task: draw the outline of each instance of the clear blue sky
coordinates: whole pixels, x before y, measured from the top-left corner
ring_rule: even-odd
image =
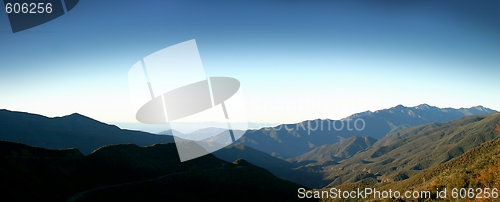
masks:
[[[77,112],[104,122],[134,122],[135,112],[131,111],[127,77],[129,68],[142,58],[156,51],[195,38],[207,76],[228,76],[240,80],[247,104],[248,117],[251,122],[272,122],[289,123],[318,118],[339,119],[357,112],[387,108],[400,104],[411,107],[423,103],[441,107],[467,107],[479,105],[500,110],[500,20],[499,3],[492,1],[402,1],[398,0],[368,1],[178,1],[82,0],[73,10],[54,20],[32,29],[12,34],[6,13],[0,14],[0,108],[41,114],[48,116],[61,116]]]

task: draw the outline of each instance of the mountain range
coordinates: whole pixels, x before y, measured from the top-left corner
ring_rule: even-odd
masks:
[[[415,107],[405,107],[401,105],[392,108],[370,112],[359,113],[340,120],[312,120],[294,124],[284,124],[273,127],[247,131],[237,142],[274,156],[284,159],[294,158],[327,144],[335,144],[341,140],[356,136],[364,136],[379,139],[392,132],[413,126],[434,122],[444,122],[468,115],[492,113],[496,111],[481,106],[457,109],[447,108],[442,109],[423,104]],[[0,139],[10,141],[23,143],[28,145],[49,148],[77,148],[85,155],[102,146],[113,144],[125,144],[129,143],[144,146],[160,143],[173,142],[172,131],[165,131],[161,133],[167,135],[156,135],[140,131],[124,130],[112,125],[106,124],[76,113],[67,116],[51,118],[39,115],[2,109],[0,113]],[[208,128],[203,130],[195,131],[188,135],[195,136],[207,136],[215,131],[224,132],[224,129]],[[362,123],[363,130],[355,130],[360,128]]]
[[[360,137],[365,136],[380,139],[390,133],[414,126],[435,122],[444,122],[460,118],[468,115],[489,114],[497,111],[480,106],[456,109],[450,108],[440,108],[424,104],[413,107],[407,107],[400,105],[387,109],[380,110],[373,112],[368,111],[352,115],[340,120],[311,120],[302,122],[295,124],[284,124],[273,127],[247,131],[245,135],[237,141],[238,142],[277,157],[285,159],[297,157],[326,144],[334,144],[344,139],[356,136]]]
[[[160,192],[165,189],[171,189],[178,193],[185,193],[177,188],[150,180],[179,172],[194,172],[185,179],[197,180],[208,186],[215,183],[217,187],[209,193],[223,194],[218,188],[229,187],[247,188],[245,183],[235,184],[224,174],[254,178],[261,175],[266,179],[279,184],[284,183],[287,188],[277,192],[295,195],[298,186],[315,188],[366,184],[376,186],[402,182],[417,176],[422,172],[450,161],[488,141],[498,138],[500,114],[493,110],[481,106],[456,109],[434,107],[424,104],[413,107],[398,106],[373,112],[368,111],[352,115],[340,120],[312,120],[294,124],[286,124],[249,131],[236,142],[205,157],[201,157],[185,163],[180,163],[170,130],[157,135],[144,132],[121,129],[78,114],[52,118],[29,113],[0,110],[0,139],[11,142],[4,142],[0,152],[4,157],[5,182],[0,186],[13,193],[26,189],[31,190],[40,187],[47,187],[33,192],[41,198],[48,197],[46,193],[55,194],[51,199],[60,200],[76,193],[78,201],[111,199],[118,194],[131,198],[138,197],[132,190],[147,187],[153,199],[168,197]],[[203,190],[203,185],[183,184],[184,175],[167,178],[186,187]],[[261,171],[251,171],[252,175],[245,175],[238,171],[243,164]],[[225,131],[216,128],[209,128],[194,132],[190,135],[204,135],[207,131]],[[57,195],[53,190],[65,190],[63,195]],[[53,182],[46,182],[50,178],[60,179]],[[277,189],[266,187],[262,191]],[[111,188],[104,191],[100,186]],[[337,130],[342,124],[344,129]],[[224,188],[237,193],[234,189]],[[200,199],[192,195],[193,200]],[[81,184],[73,181],[82,180]],[[42,149],[51,148],[60,150]]]
[[[364,164],[367,168],[362,173],[354,167],[347,167],[341,170],[349,170],[357,175],[354,179],[352,174],[350,180],[340,183],[333,183],[318,191],[327,191],[333,187],[347,191],[369,188],[374,188],[380,191],[399,191],[416,190],[429,193],[430,198],[424,197],[414,198],[407,200],[399,199],[395,201],[452,201],[453,192],[459,195],[454,199],[464,199],[469,196],[460,197],[460,192],[473,190],[474,195],[469,201],[498,201],[498,196],[492,197],[492,188],[497,194],[500,183],[500,137],[500,113],[484,116],[468,117],[439,126],[430,124],[424,127],[414,127],[403,139],[410,138],[408,145],[424,136],[421,134],[437,137],[434,135],[444,132],[446,137],[439,141],[441,144],[453,139],[455,143],[443,145],[443,148],[435,148],[436,143],[421,149],[434,155],[448,155],[449,161],[442,158],[436,158],[437,162],[432,163],[433,158],[422,159],[422,151],[415,154],[402,153],[402,156],[413,156],[413,160],[404,165],[397,165],[401,160],[396,158],[391,162],[384,162],[384,159],[374,159],[370,161],[364,158],[358,165]],[[430,166],[421,166],[416,170],[414,165],[416,161],[424,162],[432,162]],[[386,170],[369,166],[378,163],[385,163]],[[373,198],[358,199],[350,199],[350,201],[381,201]],[[447,197],[443,199],[436,198],[439,190],[445,192]],[[383,154],[379,157],[392,157],[396,151]],[[324,198],[319,201],[343,201],[340,199]],[[383,171],[380,173],[369,172],[369,168]],[[404,173],[400,173],[414,169],[410,177]],[[459,126],[456,132],[451,132],[455,126]],[[489,140],[482,139],[491,135],[494,136]],[[348,160],[347,164],[352,163],[356,165],[355,161]],[[438,149],[442,153],[431,152]],[[423,132],[414,134],[415,130]],[[391,166],[400,166],[395,169]],[[446,134],[446,130],[452,133]],[[420,136],[413,139],[412,136]],[[359,155],[367,158],[367,155]],[[367,151],[368,155],[373,152]]]
[[[469,116],[445,123],[433,123],[406,129],[392,133],[380,140],[382,144],[376,144],[368,150],[359,153],[348,159],[344,160],[337,164],[321,167],[326,178],[331,180],[330,186],[336,186],[349,182],[370,181],[383,183],[399,181],[407,179],[417,174],[423,170],[445,163],[480,145],[485,142],[497,139],[499,134],[495,130],[500,122],[500,113],[494,113],[496,114]]]

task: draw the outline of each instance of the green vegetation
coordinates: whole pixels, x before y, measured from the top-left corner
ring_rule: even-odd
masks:
[[[443,190],[446,188],[448,196],[451,196],[453,188],[467,188],[467,191],[470,187],[474,189],[481,188],[495,188],[500,189],[500,140],[494,140],[485,143],[444,164],[433,167],[422,172],[404,181],[388,184],[382,187],[384,189],[397,189],[401,190],[405,189],[424,190],[430,190],[435,194],[435,190]],[[496,201],[500,200],[500,196],[496,199],[477,199],[474,201]]]
[[[320,191],[328,190],[333,187],[346,191],[368,188],[375,188],[379,190],[418,191],[429,191],[431,198],[409,199],[386,199],[381,201],[500,201],[500,195],[495,198],[493,192],[499,193],[500,185],[500,141],[498,137],[500,133],[500,113],[487,116],[478,116],[468,117],[445,124],[441,127],[418,127],[424,131],[401,139],[411,142],[424,137],[432,139],[432,135],[441,134],[443,135],[429,144],[439,143],[439,148],[429,146],[425,148],[434,148],[440,151],[447,149],[447,156],[452,159],[445,162],[434,164],[432,160],[428,160],[430,167],[425,169],[423,162],[419,164],[421,171],[417,171],[414,166],[402,165],[403,168],[414,168],[413,174],[410,169],[406,170],[397,167],[386,175],[362,176],[366,172],[346,172],[352,177],[341,184],[320,189]],[[380,156],[361,164],[367,167],[377,162],[381,164],[390,165],[401,160],[393,159],[380,163],[377,158],[382,158],[393,152],[408,143],[401,144],[382,153]],[[321,201],[380,201],[373,199],[338,199],[326,198]],[[492,134],[493,138],[473,148],[474,143],[485,139]],[[445,191],[447,199],[436,198],[438,191]],[[368,151],[363,157],[369,157],[376,151],[385,146],[380,146],[372,151]],[[471,194],[472,198],[461,199],[460,190],[464,193]],[[453,158],[454,152],[460,153],[458,149],[452,149],[459,147],[463,149],[463,154]],[[422,161],[427,158],[413,157]],[[417,127],[406,131],[414,132]],[[393,138],[395,134],[391,134],[388,138]],[[357,173],[358,178],[354,177],[353,173]],[[431,155],[433,150],[427,150]],[[397,135],[404,134],[404,130]],[[413,153],[416,157],[419,152]],[[443,159],[436,158],[438,162]],[[392,176],[389,180],[383,180],[388,178]],[[478,193],[480,198],[476,198]],[[486,198],[487,194],[491,197]]]
[[[335,165],[328,166],[323,168],[328,178],[332,180],[330,186],[334,186],[349,182],[356,182],[366,178],[375,178],[379,183],[399,181],[406,179],[417,174],[423,170],[446,162],[487,141],[499,138],[495,132],[496,124],[500,123],[500,114],[496,113],[491,115],[470,116],[446,123],[442,124],[431,124],[405,129],[389,135],[385,138],[381,140],[385,144],[377,144],[372,148],[356,155]]]
[[[355,136],[340,141],[334,144],[327,144],[319,147],[307,153],[297,157],[288,159],[286,160],[299,162],[308,161],[314,161],[319,162],[330,161],[334,161],[334,162],[351,157],[357,153],[366,149],[372,146],[377,140],[374,138],[367,136],[359,137]]]

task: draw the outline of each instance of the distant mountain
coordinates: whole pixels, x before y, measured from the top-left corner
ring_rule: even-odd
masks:
[[[295,201],[298,188],[302,186],[277,178],[267,171],[251,164],[240,158],[231,164],[216,158],[211,154],[181,163],[176,151],[176,145],[171,143],[144,147],[139,147],[135,145],[113,145],[100,148],[87,156],[83,156],[77,149],[65,150],[50,150],[28,146],[18,143],[0,141],[0,179],[1,198],[5,200],[20,201],[122,201],[169,201],[192,200],[255,201]],[[195,144],[189,146],[201,148]]]
[[[163,131],[157,134],[160,135],[168,135],[173,136],[174,131],[176,134],[184,134],[180,132],[172,129],[168,129],[168,130]]]
[[[228,129],[209,127],[205,128],[194,131],[190,133],[185,134],[171,129],[164,131],[163,131],[158,134],[167,135],[174,135],[174,131],[176,135],[177,136],[183,139],[198,141],[213,137],[214,136],[219,134],[222,133]]]
[[[358,152],[363,151],[372,146],[377,140],[377,139],[370,137],[364,136],[362,137],[354,136],[336,143],[334,144],[329,144],[318,147],[311,151],[307,153],[294,158],[286,159],[294,162],[302,162],[306,161],[315,162],[319,162],[332,161],[337,162],[343,159],[349,158]]]
[[[217,135],[224,132],[225,131],[227,131],[227,129],[211,127],[208,128],[200,129],[192,132],[188,134],[192,139],[190,140],[201,140],[205,139],[210,138],[215,135]]]
[[[109,125],[84,116],[76,113],[67,116],[51,118],[39,115],[22,112],[17,112],[5,110],[0,110],[0,140],[18,142],[32,146],[60,149],[67,148],[77,148],[85,155],[89,154],[96,149],[105,145],[118,144],[126,144],[131,143],[143,146],[159,143],[174,142],[172,136],[160,135],[155,135],[144,132],[128,130],[123,130],[113,125]]]
[[[402,130],[388,135],[384,138],[380,140],[381,144],[376,143],[373,147],[335,165],[328,166],[322,168],[325,172],[326,178],[332,180],[331,186],[339,185],[348,182],[356,182],[370,178],[376,181],[383,182],[401,181],[415,175],[423,170],[446,162],[456,157],[485,142],[496,139],[500,136],[496,131],[500,122],[500,112],[495,114],[485,115],[469,116],[445,123],[436,124],[434,123]]]
[[[422,124],[434,122],[444,122],[457,119],[468,115],[472,115],[487,114],[496,112],[496,111],[482,106],[478,106],[467,108],[461,108],[457,109],[451,108],[440,108],[426,104],[422,104],[414,107],[406,107],[402,105],[397,106],[389,109],[380,110],[373,112],[368,111],[363,113],[352,115],[344,119],[353,119],[371,116],[383,119],[389,122],[397,129],[398,127],[403,128],[410,126],[422,125]]]
[[[341,120],[310,120],[295,124],[284,124],[273,127],[256,130],[249,130],[238,142],[277,157],[284,158],[291,158],[296,157],[311,151],[325,144],[335,144],[341,140],[356,136],[365,136],[380,139],[390,133],[414,126],[435,122],[444,122],[457,119],[468,115],[489,114],[497,111],[480,106],[456,109],[450,108],[440,108],[423,104],[413,107],[407,107],[400,105],[388,109],[380,110],[373,112],[368,111],[352,115]]]

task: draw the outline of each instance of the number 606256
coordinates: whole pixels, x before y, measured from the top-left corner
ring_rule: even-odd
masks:
[[[17,3],[11,4],[13,3],[7,3],[5,9],[8,14],[13,13],[33,13],[31,14],[40,13],[52,13],[52,4],[50,3],[21,3]]]

